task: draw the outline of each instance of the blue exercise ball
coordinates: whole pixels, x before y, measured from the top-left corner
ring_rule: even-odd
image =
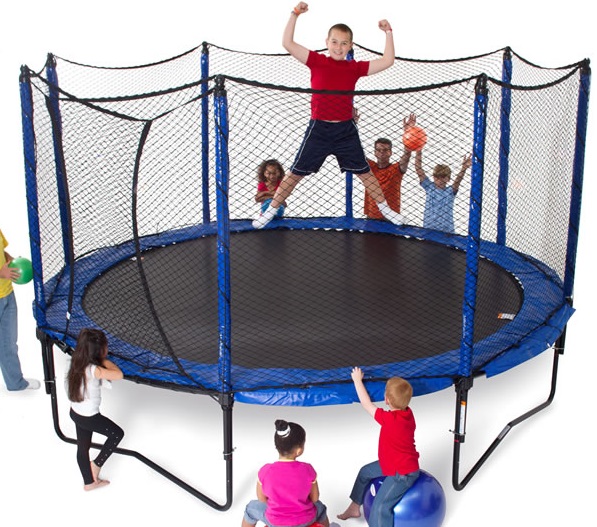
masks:
[[[393,527],[440,527],[444,520],[446,509],[445,494],[441,485],[432,475],[422,469],[419,476],[413,485],[403,496],[394,507],[394,520]],[[368,520],[372,505],[377,492],[385,477],[374,478],[365,494],[363,504],[364,517]]]

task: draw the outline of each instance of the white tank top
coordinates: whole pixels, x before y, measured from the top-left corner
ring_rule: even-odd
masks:
[[[84,416],[91,416],[99,413],[99,410],[101,402],[101,392],[102,380],[96,378],[94,374],[96,369],[96,365],[90,365],[85,369],[86,381],[86,389],[83,395],[83,401],[79,402],[71,402],[71,407],[75,413]]]

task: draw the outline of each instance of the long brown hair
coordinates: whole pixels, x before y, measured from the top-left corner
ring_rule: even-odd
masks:
[[[68,397],[70,401],[77,402],[83,401],[85,392],[87,385],[85,371],[88,366],[92,364],[100,366],[107,355],[108,345],[107,337],[101,330],[86,328],[81,330],[78,337],[76,346],[72,354],[70,367],[67,375],[68,387]]]

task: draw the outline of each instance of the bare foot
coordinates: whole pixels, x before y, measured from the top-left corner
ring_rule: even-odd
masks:
[[[93,482],[93,483],[86,485],[84,485],[84,489],[85,491],[89,491],[94,490],[107,485],[110,483],[108,480],[104,480],[98,479],[98,480]]]
[[[338,514],[337,517],[338,519],[345,520],[351,518],[357,518],[361,516],[360,509],[360,505],[352,501],[348,507],[342,514]]]
[[[92,461],[90,462],[91,470],[94,482],[96,482],[100,480],[99,475],[101,468]]]

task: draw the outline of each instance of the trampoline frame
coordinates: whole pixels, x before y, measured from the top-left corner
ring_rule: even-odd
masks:
[[[45,315],[39,306],[44,304],[42,283],[40,279],[42,266],[39,239],[39,218],[37,214],[35,143],[31,87],[28,68],[23,67],[20,80],[23,132],[32,261],[34,270],[36,301],[35,315],[38,324],[37,337],[41,344],[46,392],[51,398],[54,427],[59,439],[76,445],[76,440],[65,435],[60,428],[54,361],[54,345],[69,354],[71,350],[69,345],[44,331]],[[566,325],[553,346],[554,356],[552,367],[550,391],[545,402],[531,409],[508,423],[462,480],[460,476],[462,446],[465,441],[468,395],[477,374],[473,373],[464,354],[460,373],[454,380],[456,395],[452,483],[455,490],[462,490],[494,451],[511,429],[549,406],[555,396],[559,358],[564,353]],[[479,258],[480,228],[487,100],[486,75],[480,75],[477,80],[474,117],[473,163],[471,179],[471,203],[467,244],[467,289],[474,292],[476,287],[476,266]],[[566,256],[566,270],[563,287],[566,300],[571,308],[582,187],[590,78],[588,59],[582,66],[578,100],[577,129],[575,146],[570,220]],[[216,158],[217,232],[218,246],[226,247],[229,243],[230,225],[227,197],[229,171],[227,145],[228,132],[227,105],[223,75],[215,78],[214,103]],[[232,499],[232,412],[235,394],[228,389],[220,392],[217,399],[222,410],[224,454],[226,477],[226,500],[221,504],[194,488],[137,451],[119,448],[115,452],[134,457],[214,509],[224,511],[230,508]],[[48,57],[48,71],[50,98],[55,130],[55,151],[58,182],[64,175],[59,174],[63,166],[60,156],[60,128],[57,74]],[[509,81],[511,77],[510,50],[506,49],[504,56],[501,123],[502,138],[508,145],[509,131]],[[463,303],[463,351],[472,348],[472,327],[467,327],[474,319],[475,300]],[[218,262],[224,287],[218,288],[223,296],[229,290],[229,261],[224,251],[218,251]],[[220,302],[219,317],[220,327],[230,328],[230,311],[224,300]],[[220,356],[230,356],[230,334],[225,331],[220,334]],[[497,243],[505,243],[505,219],[499,221]],[[208,79],[207,47],[204,42],[205,55],[202,59],[202,79]],[[208,104],[203,99],[203,133],[208,135],[207,118]],[[508,163],[507,154],[503,153],[503,177],[507,180]],[[73,253],[67,236],[63,233],[65,251]],[[224,372],[223,386],[230,386],[229,369]],[[204,207],[204,222],[210,222],[209,209]],[[347,202],[347,215],[352,215],[352,205]],[[353,176],[347,173],[347,182]],[[101,448],[94,443],[93,448]]]

